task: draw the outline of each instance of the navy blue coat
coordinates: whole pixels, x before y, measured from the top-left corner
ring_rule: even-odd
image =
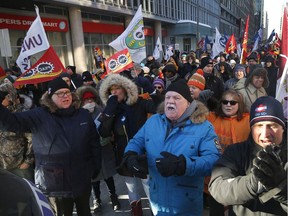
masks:
[[[4,107],[0,105],[0,125],[6,130],[16,132],[23,132],[32,131],[32,143],[35,156],[36,167],[35,168],[35,183],[40,189],[44,190],[47,184],[53,184],[53,180],[59,185],[55,192],[66,192],[64,196],[75,197],[81,195],[90,183],[92,175],[98,172],[101,166],[101,152],[99,138],[94,122],[87,110],[81,109],[75,109],[70,115],[59,115],[51,113],[47,108],[40,107],[26,112],[16,113],[11,113]],[[55,166],[64,172],[60,178],[54,173],[49,180],[49,176],[44,176],[42,169],[43,165]]]

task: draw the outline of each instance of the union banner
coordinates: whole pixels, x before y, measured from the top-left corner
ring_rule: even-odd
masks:
[[[123,50],[116,53],[109,58],[105,61],[105,65],[107,74],[105,75],[108,75],[112,73],[119,73],[123,71],[132,67],[133,67],[133,63],[129,52],[127,48]]]
[[[13,85],[16,87],[17,86],[27,84],[35,84],[52,80],[56,77],[61,73],[66,70],[56,53],[52,46],[50,46],[50,47],[44,54],[31,68],[27,70],[18,77]]]

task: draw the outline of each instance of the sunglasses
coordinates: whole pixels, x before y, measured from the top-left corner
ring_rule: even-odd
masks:
[[[160,86],[153,86],[157,89],[162,89],[162,87]]]
[[[229,102],[231,106],[232,104],[232,106],[237,104],[239,102],[235,101],[231,100],[232,101],[226,100],[222,100],[222,104],[227,105]]]

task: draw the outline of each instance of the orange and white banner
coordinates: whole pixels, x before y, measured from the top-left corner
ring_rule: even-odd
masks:
[[[106,72],[107,74],[108,75],[112,73],[119,73],[123,71],[132,67],[133,67],[133,64],[130,53],[129,53],[128,49],[124,49],[124,50],[118,52],[113,55],[105,61]]]
[[[35,84],[52,80],[56,77],[61,73],[66,70],[56,53],[52,46],[51,46],[37,62],[29,69],[23,73],[18,77],[13,85],[16,86],[26,84]]]

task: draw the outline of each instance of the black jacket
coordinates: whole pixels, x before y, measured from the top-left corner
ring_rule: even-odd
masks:
[[[4,107],[0,105],[0,125],[6,130],[16,132],[32,132],[32,143],[35,156],[35,183],[41,190],[49,195],[59,195],[64,192],[63,196],[72,197],[77,197],[82,194],[91,182],[92,175],[100,171],[101,164],[101,153],[99,137],[93,120],[87,110],[72,108],[64,110],[59,110],[53,113],[46,107],[40,107],[29,111],[18,113],[11,113]],[[53,170],[51,176],[43,171],[49,167]],[[52,190],[53,194],[47,189],[48,185]],[[59,175],[55,176],[57,172]]]
[[[277,194],[281,197],[282,202],[277,201],[273,196],[267,203],[262,203],[258,197],[262,194],[257,192],[257,181],[255,191],[255,182],[252,177],[251,170],[252,166],[252,162],[256,154],[261,148],[259,145],[255,144],[251,136],[247,141],[240,143],[231,145],[227,147],[223,154],[216,163],[213,169],[209,186],[209,190],[212,196],[219,202],[225,205],[232,205],[231,209],[232,213],[229,215],[246,216],[262,216],[287,215],[286,210],[287,212],[287,182],[281,193]],[[287,162],[287,142],[285,138],[281,145],[282,147],[282,153],[280,156],[285,165]]]

